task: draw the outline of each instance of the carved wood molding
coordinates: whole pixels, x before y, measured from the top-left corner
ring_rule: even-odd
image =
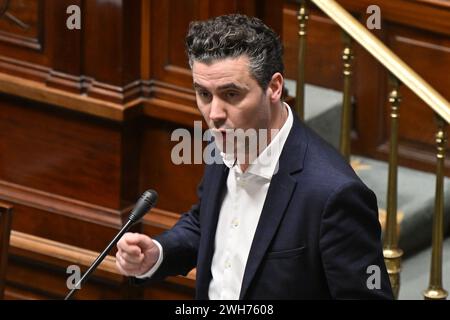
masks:
[[[116,86],[100,82],[91,77],[77,76],[53,70],[50,70],[46,76],[46,80],[45,82],[48,87],[65,90],[77,94],[83,94],[95,99],[100,99],[103,101],[107,101],[123,105],[133,101],[141,96],[141,81],[135,81],[124,86]]]
[[[21,204],[25,206],[47,211],[86,221],[92,222],[109,227],[118,228],[132,210],[132,206],[120,210],[115,210],[60,196],[26,187],[21,186],[0,180],[0,198],[11,203]],[[143,218],[143,223],[152,226],[165,230],[170,229],[178,220],[180,215],[177,213],[158,208],[153,208],[150,213]],[[0,201],[0,208],[12,208],[12,205],[3,205]]]
[[[120,211],[94,205],[84,202],[41,191],[0,180],[0,199],[30,207],[67,216],[73,218],[96,223],[104,226],[116,228],[122,224],[122,219],[128,213],[130,208],[126,208]]]
[[[96,259],[99,253],[81,248],[54,241],[50,240],[13,230],[11,233],[11,238],[10,245],[16,249],[39,254],[44,256],[80,266],[87,267]],[[115,257],[108,255],[99,266],[98,270],[105,272],[105,274],[117,280],[122,278],[115,265]]]
[[[139,91],[144,93],[144,97],[135,98],[125,104],[115,103],[55,88],[51,88],[40,82],[21,78],[0,72],[0,92],[20,97],[95,116],[121,122],[125,121],[140,115],[144,115],[160,119],[171,121],[189,126],[193,126],[194,121],[202,120],[201,114],[196,107],[195,98],[193,91],[160,82],[150,82],[144,83]],[[40,77],[45,70],[40,68],[33,72]]]
[[[73,264],[84,267],[89,267],[99,254],[98,252],[92,251],[43,238],[20,232],[13,230],[11,233],[11,239],[10,243],[13,254],[24,255],[35,259],[44,258],[49,262],[67,264]],[[102,277],[117,282],[122,282],[125,277],[118,272],[115,263],[115,256],[107,255],[95,272],[96,276]],[[195,288],[195,279],[196,273],[194,268],[186,277],[180,276],[167,278],[168,282],[187,286]]]
[[[2,73],[0,73],[0,92],[44,103],[87,114],[118,121],[123,121],[139,107],[140,100],[136,99],[124,105],[90,97],[83,95],[71,93],[63,90],[49,87],[36,81],[28,80]]]
[[[44,4],[42,0],[24,0],[20,1],[2,0],[0,3],[0,41],[6,42],[18,46],[33,49],[39,51],[43,49],[44,36],[43,24],[44,26],[44,17],[43,13],[44,9]]]
[[[17,77],[22,76],[27,78],[27,79],[39,81],[43,82],[47,76],[49,72],[49,68],[44,66],[32,63],[25,61],[7,57],[3,56],[0,56],[0,70],[9,73],[14,73]]]

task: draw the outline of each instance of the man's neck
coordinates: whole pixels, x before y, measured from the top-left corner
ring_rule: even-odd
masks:
[[[279,131],[283,126],[287,120],[289,113],[285,104],[280,100],[281,108],[275,108],[275,113],[274,111],[272,124],[270,124],[267,133],[267,142],[265,145],[266,149],[271,142],[275,137]],[[239,165],[242,172],[246,172],[250,165],[259,155],[264,149],[260,150],[259,145],[259,141],[256,156],[252,157],[247,153],[245,156],[246,161]]]

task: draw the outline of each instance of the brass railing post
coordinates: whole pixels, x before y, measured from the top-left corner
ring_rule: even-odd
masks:
[[[391,120],[390,145],[389,156],[389,171],[387,197],[387,213],[383,252],[386,265],[394,295],[396,299],[398,298],[400,283],[401,259],[403,252],[398,246],[397,211],[397,175],[398,167],[397,163],[398,147],[398,128],[399,108],[401,100],[401,96],[399,90],[399,81],[395,76],[391,76],[390,81],[393,87],[389,95],[389,100],[391,108],[390,116]]]
[[[352,67],[352,61],[354,57],[352,47],[352,40],[350,36],[343,30],[343,39],[344,47],[342,55],[343,65],[343,77],[344,81],[343,96],[343,100],[341,120],[340,145],[340,151],[344,158],[350,161],[351,129],[351,119],[352,115],[351,104],[351,89]]]
[[[309,18],[306,0],[300,0],[300,6],[297,17],[299,24],[299,37],[298,60],[298,77],[296,85],[296,96],[295,109],[298,116],[300,120],[304,120],[304,112],[305,80],[305,70],[306,48],[307,26],[307,22]]]
[[[437,119],[438,129],[436,136],[437,153],[436,184],[435,209],[433,217],[432,240],[432,253],[431,260],[430,277],[428,289],[423,294],[425,299],[430,300],[446,300],[448,293],[442,286],[442,262],[443,236],[444,196],[444,165],[447,141],[446,129],[447,123],[440,116],[436,115]]]

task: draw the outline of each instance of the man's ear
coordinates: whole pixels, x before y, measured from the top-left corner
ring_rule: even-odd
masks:
[[[273,75],[268,87],[267,93],[268,93],[271,103],[277,103],[281,100],[282,96],[283,89],[284,83],[284,79],[280,72],[278,72]]]

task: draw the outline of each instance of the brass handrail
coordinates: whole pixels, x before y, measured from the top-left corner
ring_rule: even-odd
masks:
[[[450,123],[450,103],[421,77],[405,63],[384,44],[363,26],[349,13],[340,5],[335,0],[310,0],[317,6],[367,51],[383,65],[404,84],[408,87],[431,108],[447,122]]]

